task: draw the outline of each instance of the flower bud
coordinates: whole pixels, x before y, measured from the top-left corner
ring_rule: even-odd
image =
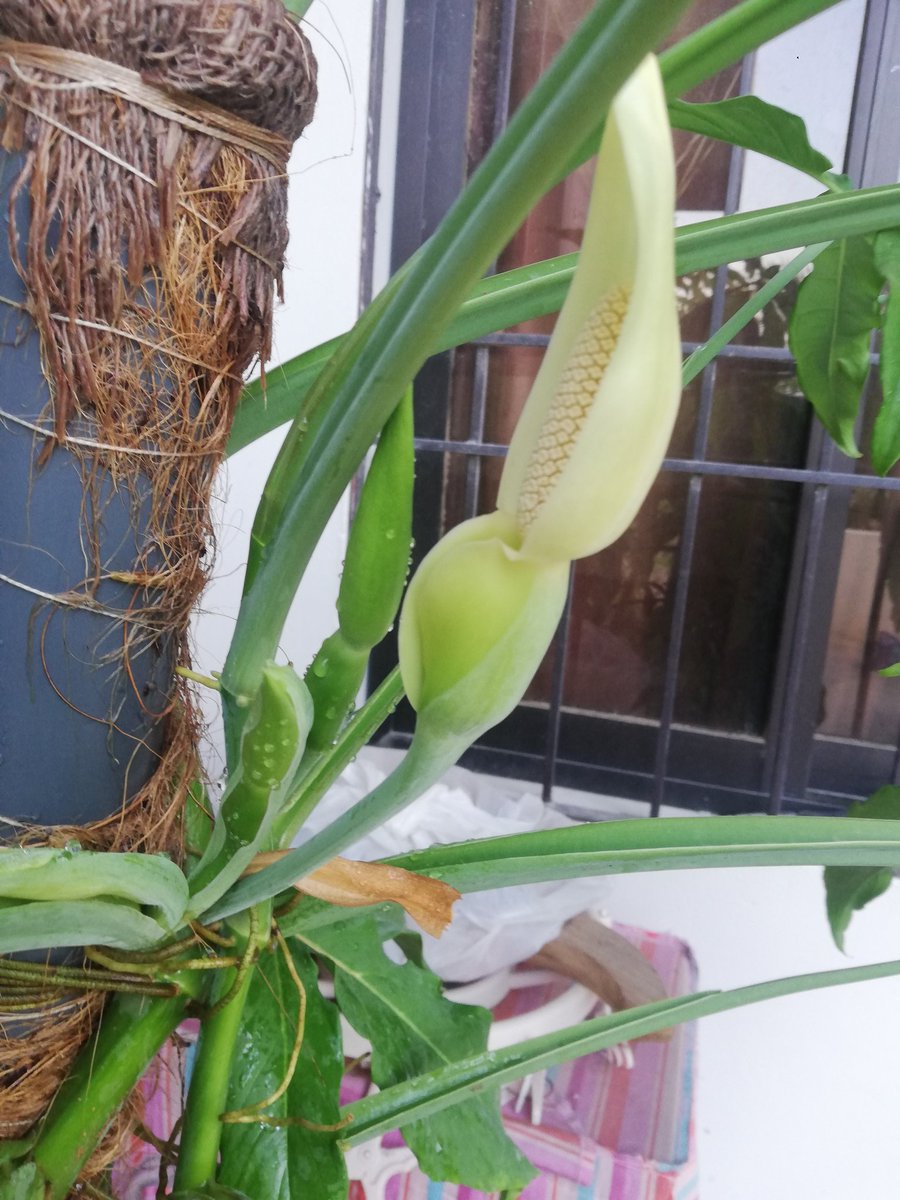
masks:
[[[515,526],[504,514],[496,513],[467,521],[450,532],[425,558],[410,584],[402,614],[399,634],[402,675],[409,699],[422,718],[448,734],[473,738],[505,717],[515,707],[531,679],[559,621],[567,593],[568,564],[549,563],[525,557],[514,548]]]

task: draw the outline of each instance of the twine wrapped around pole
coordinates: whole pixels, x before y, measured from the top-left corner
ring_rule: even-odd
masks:
[[[17,710],[0,719],[0,841],[63,843],[73,838],[90,847],[180,851],[180,807],[196,772],[195,727],[189,696],[175,682],[174,665],[187,662],[186,623],[207,578],[211,544],[209,498],[246,369],[270,353],[272,308],[280,284],[286,241],[286,169],[290,147],[313,116],[317,70],[307,39],[276,0],[5,0],[0,13],[0,193],[7,196],[8,264],[0,264],[0,359],[14,364],[20,386],[0,389],[0,453],[4,533],[0,540],[1,674],[22,684]],[[21,1136],[46,1108],[97,1011],[97,998],[49,990],[45,999],[65,1014],[65,1028],[48,1038],[54,1007],[25,1012],[5,991],[0,1000],[0,1139]]]

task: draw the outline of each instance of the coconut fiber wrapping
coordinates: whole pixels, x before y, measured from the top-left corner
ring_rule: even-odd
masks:
[[[133,492],[149,516],[142,550],[124,582],[134,587],[136,601],[122,617],[122,670],[137,640],[169,640],[183,662],[188,615],[205,583],[211,538],[208,503],[246,368],[269,355],[274,294],[279,290],[286,242],[286,167],[290,146],[311,118],[316,98],[316,67],[306,38],[278,0],[4,0],[0,6],[0,138],[5,149],[24,155],[12,200],[26,191],[31,215],[22,253],[13,219],[9,244],[27,292],[27,314],[38,328],[51,399],[35,437],[36,470],[62,444],[83,463],[86,496],[99,480]],[[172,688],[167,744],[152,782],[107,822],[80,830],[36,830],[30,840],[57,841],[73,836],[93,847],[178,851],[178,805],[197,768],[189,699]],[[0,1037],[0,1138],[20,1135],[44,1109],[76,1048],[53,1047],[44,1072],[31,1055],[23,1072],[20,1047]],[[82,519],[90,567],[88,579],[59,603],[89,606],[106,569],[88,502]],[[84,1023],[72,1018],[80,1037]]]

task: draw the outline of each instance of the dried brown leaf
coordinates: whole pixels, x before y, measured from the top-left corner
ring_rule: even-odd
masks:
[[[461,894],[449,884],[390,865],[357,861],[337,857],[293,885],[301,892],[341,907],[359,907],[389,901],[399,904],[424,931],[434,936],[440,936],[452,919],[452,906]],[[257,855],[246,874],[254,873],[283,857],[286,851],[276,851]]]

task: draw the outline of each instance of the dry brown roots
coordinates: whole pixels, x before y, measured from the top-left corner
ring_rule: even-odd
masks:
[[[206,580],[211,544],[209,498],[246,368],[269,354],[274,293],[279,289],[286,241],[286,165],[290,146],[311,118],[316,96],[315,67],[308,42],[277,0],[5,0],[0,7],[0,139],[4,148],[23,157],[10,206],[25,191],[31,212],[28,231],[17,230],[13,214],[9,242],[28,295],[18,318],[38,328],[51,399],[35,436],[36,469],[60,444],[80,456],[85,484],[83,527],[91,570],[64,603],[88,606],[107,573],[89,497],[111,483],[150,515],[143,543],[127,579],[135,600],[118,618],[123,671],[139,646],[173,644],[184,663],[187,619]],[[94,996],[64,998],[33,1014],[22,1037],[24,1015],[0,1012],[0,1138],[21,1135],[45,1109],[97,1015],[100,999]],[[172,684],[165,749],[153,780],[110,819],[90,828],[23,831],[22,841],[66,842],[113,849],[179,850],[181,801],[197,770],[191,699]]]

